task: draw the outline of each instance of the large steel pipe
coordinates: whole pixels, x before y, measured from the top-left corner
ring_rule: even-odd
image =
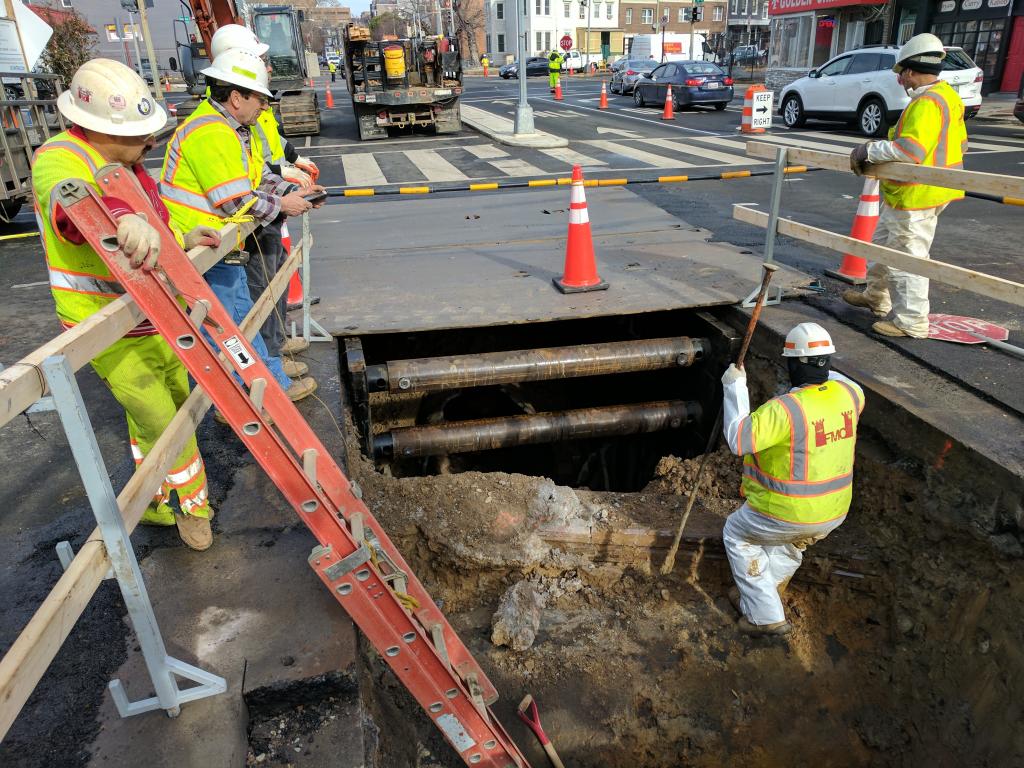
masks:
[[[618,436],[653,432],[679,428],[700,418],[702,406],[694,401],[673,400],[517,416],[455,422],[437,425],[401,428],[373,437],[374,454],[381,458],[403,458],[472,452],[575,439]]]
[[[439,391],[482,386],[578,377],[615,374],[689,366],[702,357],[710,347],[709,339],[699,338],[675,337],[561,347],[391,361],[381,365],[367,366],[366,373],[369,390],[373,392]]]

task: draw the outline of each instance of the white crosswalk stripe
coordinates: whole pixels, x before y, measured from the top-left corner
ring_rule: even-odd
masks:
[[[969,135],[969,151],[978,150],[993,152],[1007,152],[1020,151],[1024,148],[1019,144],[1015,146],[997,143],[1001,137],[990,136],[983,134],[978,134],[973,136]],[[818,132],[801,132],[797,134],[775,134],[774,138],[778,140],[791,135],[816,139],[821,139],[831,142],[840,142],[854,147],[869,140],[865,137],[859,137]]]
[[[762,161],[752,158],[745,157],[742,153],[742,146],[739,154],[730,154],[715,151],[700,145],[695,141],[664,139],[648,139],[642,143],[668,148],[689,155],[705,158],[711,162],[704,163],[693,163],[693,165],[711,165],[724,164],[728,165],[747,164],[768,161]],[[697,141],[703,141],[703,138]]]
[[[460,147],[480,159],[487,160],[508,157],[508,152],[493,144],[481,144],[477,145],[465,145]]]
[[[604,166],[608,164],[604,161],[593,158],[570,149],[566,148],[555,148],[553,149],[542,149],[541,152],[555,159],[566,163],[570,165],[593,166]]]
[[[525,176],[534,177],[546,175],[544,171],[522,160],[512,158],[488,160],[489,164],[495,167],[504,173],[509,176]]]
[[[686,163],[644,151],[630,144],[601,140],[588,140],[581,143],[601,149],[607,152],[624,156],[645,163],[654,167],[664,168],[675,167],[692,167],[692,164]]]
[[[353,154],[342,155],[342,163],[345,176],[346,186],[377,186],[387,184],[388,182],[376,160],[373,153],[357,153]]]
[[[452,164],[434,150],[410,150],[405,152],[405,155],[429,181],[465,181],[468,177]]]

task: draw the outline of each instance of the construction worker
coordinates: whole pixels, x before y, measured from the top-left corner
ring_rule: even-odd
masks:
[[[337,68],[336,63],[332,60],[328,60],[328,68],[330,75],[332,84],[336,82],[336,76]]]
[[[298,193],[298,186],[266,170],[263,162],[254,162],[249,129],[269,103],[268,75],[262,60],[256,54],[232,48],[214,59],[213,65],[203,70],[210,88],[210,95],[178,128],[167,147],[161,178],[161,192],[173,222],[183,229],[199,224],[220,228],[227,221],[249,215],[263,225],[282,215],[299,216],[313,206]],[[237,323],[253,308],[244,266],[252,256],[240,248],[207,271],[205,279]],[[313,394],[318,384],[311,378],[292,380],[285,372],[279,357],[270,355],[259,333],[251,343],[277,381],[294,402]]]
[[[549,61],[549,87],[551,92],[554,93],[560,81],[560,74],[564,59],[563,55],[559,51],[553,50],[548,57]]]
[[[873,141],[857,147],[851,152],[851,168],[860,176],[874,163],[901,162],[943,168],[961,168],[967,145],[963,103],[955,90],[938,76],[946,53],[940,38],[926,33],[913,37],[900,49],[894,69],[901,85],[912,98],[886,141]],[[881,185],[883,200],[874,242],[927,259],[939,216],[950,202],[964,197],[964,191],[924,184],[882,180]],[[866,288],[863,292],[847,291],[842,298],[851,305],[868,309],[881,319],[893,312],[893,319],[874,322],[873,329],[884,336],[928,338],[929,279],[875,262],[868,270]]]
[[[250,144],[254,162],[267,165],[270,171],[298,185],[302,194],[311,193],[320,171],[313,162],[300,156],[290,142],[281,137],[273,109],[268,105],[259,115],[255,124],[250,127]],[[254,300],[264,293],[270,281],[279,270],[286,258],[282,237],[282,228],[287,217],[282,214],[274,220],[266,223],[249,236],[244,247],[251,257],[245,267],[250,296]],[[270,314],[259,331],[270,356],[281,358],[283,370],[291,379],[309,372],[306,363],[295,360],[290,356],[307,349],[310,343],[301,337],[287,338],[283,321],[287,311],[287,295],[283,293],[278,302],[276,310]],[[241,49],[264,58],[269,47],[260,41],[252,31],[241,25],[230,24],[219,27],[212,39],[210,49],[214,59],[231,49]]]
[[[131,168],[163,221],[148,221],[120,200],[104,196],[103,201],[118,220],[117,242],[134,267],[153,269],[158,263],[160,237],[155,227],[165,226],[170,219],[156,185],[140,163],[154,144],[153,134],[166,124],[166,112],[151,98],[148,86],[138,74],[119,62],[97,57],[80,67],[58,100],[59,111],[74,126],[50,139],[36,151],[32,170],[35,207],[58,316],[66,329],[77,325],[125,292],[52,196],[55,186],[70,178],[82,179],[101,192],[94,180],[97,170],[113,162]],[[188,374],[169,346],[147,319],[92,360],[92,366],[125,410],[132,454],[136,464],[140,465],[189,393]],[[206,550],[212,543],[211,516],[204,464],[192,434],[173,463],[172,469],[141,518],[142,524],[176,526],[183,541],[194,550]],[[217,232],[197,223],[176,233],[186,247],[220,244]],[[176,494],[180,511],[171,508],[171,492]]]
[[[736,586],[728,595],[740,614],[739,629],[749,635],[784,635],[791,631],[780,596],[801,563],[804,548],[826,537],[845,520],[850,504],[857,427],[865,396],[857,384],[830,369],[830,360],[836,349],[827,331],[816,323],[801,323],[787,334],[782,355],[786,359],[791,387],[789,393],[769,400],[751,414],[745,371],[731,364],[722,379],[724,393],[723,420],[724,435],[732,452],[743,457],[742,493],[747,501],[725,521],[723,540]]]

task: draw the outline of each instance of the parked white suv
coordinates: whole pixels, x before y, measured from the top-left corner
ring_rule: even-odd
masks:
[[[779,113],[788,127],[802,127],[807,119],[854,122],[863,134],[870,137],[884,136],[890,125],[897,121],[910,99],[892,71],[898,47],[870,47],[843,53],[783,88],[779,102]],[[965,118],[974,117],[981,105],[982,71],[961,47],[946,47],[947,54],[939,77],[947,81],[959,94],[965,106]]]

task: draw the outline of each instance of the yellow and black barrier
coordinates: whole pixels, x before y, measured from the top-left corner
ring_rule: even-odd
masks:
[[[536,179],[500,182],[487,182],[463,184],[448,184],[405,186],[392,186],[373,188],[355,188],[327,187],[328,195],[335,197],[363,197],[405,195],[417,195],[448,192],[474,192],[571,185],[571,177],[555,177],[557,178]],[[669,184],[713,180],[726,180],[773,175],[774,169],[758,170],[737,170],[698,175],[665,175],[649,178],[612,178],[588,179],[584,181],[584,187],[600,187],[645,184]],[[785,174],[796,174],[820,170],[804,166],[790,166],[785,168]]]
[[[998,196],[966,191],[965,193],[966,197],[990,201],[1006,205],[1024,207],[1024,198],[1019,198],[1003,196]]]

